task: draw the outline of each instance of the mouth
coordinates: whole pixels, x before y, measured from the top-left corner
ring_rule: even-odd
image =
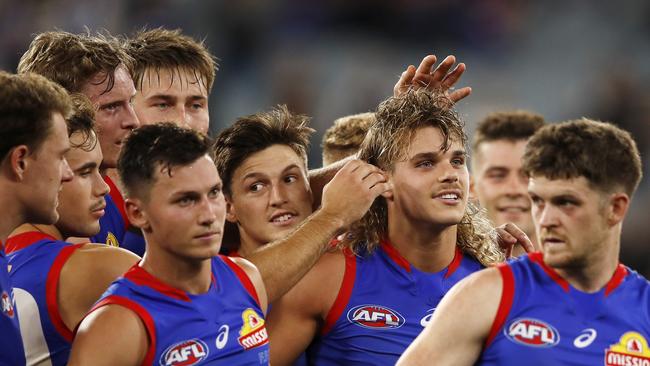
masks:
[[[297,216],[295,213],[289,212],[281,212],[283,213],[278,213],[272,216],[270,220],[268,221],[275,225],[280,226],[287,226],[292,224]]]
[[[565,242],[565,241],[559,238],[555,237],[543,237],[541,241],[544,246],[552,246],[562,244],[566,243]]]
[[[529,207],[519,206],[500,206],[502,207],[497,207],[497,211],[501,213],[512,214],[526,213],[530,212],[530,211]]]
[[[441,201],[446,204],[453,205],[460,203],[462,197],[460,191],[456,190],[447,190],[449,191],[444,191],[440,192],[433,197],[435,199]]]
[[[195,236],[196,239],[205,240],[212,240],[219,236],[221,232],[217,231],[211,231],[209,232],[208,232]]]

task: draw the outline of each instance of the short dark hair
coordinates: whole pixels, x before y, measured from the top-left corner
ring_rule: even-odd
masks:
[[[69,137],[76,133],[82,134],[83,138],[82,143],[71,146],[87,151],[91,151],[95,146],[97,144],[98,140],[94,132],[95,111],[89,99],[85,95],[78,93],[70,94],[73,105],[73,114],[67,119],[68,131]]]
[[[327,129],[323,137],[322,143],[323,153],[323,165],[328,165],[340,160],[357,152],[365,137],[369,128],[376,120],[373,111],[347,116],[336,119],[331,127]]]
[[[214,151],[216,164],[224,186],[224,191],[227,195],[231,195],[231,186],[233,173],[249,156],[276,144],[287,145],[301,157],[305,163],[305,170],[307,166],[307,151],[309,144],[309,137],[315,131],[307,126],[310,117],[291,113],[285,105],[279,105],[270,111],[238,118],[233,125],[220,132],[216,138]]]
[[[502,140],[515,141],[526,140],[530,137],[545,124],[544,116],[529,111],[521,110],[515,110],[513,111],[506,111],[491,113],[483,120],[478,125],[473,138],[472,151],[476,153],[480,144],[491,141]]]
[[[105,79],[101,82],[108,81],[105,93],[110,91],[113,87],[115,70],[120,66],[124,66],[128,72],[132,74],[132,59],[123,49],[118,39],[112,36],[107,32],[95,35],[85,34],[74,34],[62,31],[52,31],[38,34],[31,43],[28,49],[19,61],[18,73],[31,72],[38,73],[58,83],[70,92],[80,92],[84,85],[99,73],[105,73]]]
[[[636,144],[630,133],[610,123],[596,121],[583,118],[546,126],[538,131],[527,143],[523,159],[523,169],[530,176],[536,176],[540,175],[551,179],[570,179],[580,177],[586,178],[593,187],[601,191],[609,193],[621,188],[631,197],[635,191],[642,177],[642,168],[640,155]]]
[[[125,189],[126,196],[148,199],[149,189],[155,179],[156,166],[161,166],[170,174],[173,167],[189,165],[204,155],[209,154],[212,143],[209,137],[187,128],[180,127],[172,123],[167,122],[143,126],[133,131],[126,140],[120,154],[118,161],[118,171]]]
[[[216,58],[206,49],[203,41],[197,41],[190,37],[182,34],[180,29],[172,30],[161,28],[149,29],[143,29],[125,42],[125,49],[134,60],[133,78],[137,88],[141,89],[145,72],[149,69],[157,71],[164,69],[176,70],[185,68],[192,72],[198,81],[202,82],[208,92],[211,90],[214,81],[217,68]]]
[[[72,103],[69,95],[61,86],[39,75],[33,74],[16,75],[0,71],[0,137],[0,156],[2,160],[13,148],[20,145],[25,145],[34,151],[38,150],[49,134],[52,126],[51,120],[53,113],[60,113],[66,120],[72,112]]]

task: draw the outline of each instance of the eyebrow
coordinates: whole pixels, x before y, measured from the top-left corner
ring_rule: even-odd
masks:
[[[93,169],[97,167],[98,165],[97,163],[93,162],[88,162],[79,167],[74,170],[74,172],[76,172],[88,169]]]
[[[442,154],[438,152],[423,152],[421,153],[415,154],[414,156],[410,158],[410,160],[414,160],[422,158],[435,159],[439,158]],[[455,150],[452,152],[452,156],[456,157],[460,156],[464,156],[465,157],[469,154],[464,150]]]
[[[250,178],[256,178],[256,177],[264,175],[264,174],[257,172],[253,172],[246,174],[242,179],[242,181],[244,181]],[[296,164],[293,163],[289,165],[282,170],[282,173],[286,173],[286,172],[295,168],[300,169],[300,168],[301,167]]]
[[[146,98],[149,100],[154,99],[160,99],[168,101],[171,100],[175,100],[179,98],[175,96],[170,94],[162,94],[158,93],[160,94],[155,94]],[[200,100],[202,101],[207,99],[208,98],[202,95],[192,95],[188,97],[190,98],[188,99],[195,100]]]

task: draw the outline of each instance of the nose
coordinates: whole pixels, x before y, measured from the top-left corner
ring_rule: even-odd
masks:
[[[64,157],[61,168],[62,169],[61,173],[61,182],[66,182],[71,181],[73,177],[73,173],[66,159]]]
[[[110,187],[104,180],[99,172],[96,172],[96,174],[94,174],[94,178],[93,189],[95,196],[101,197],[105,196],[110,193]]]
[[[533,215],[534,218],[536,218],[537,223],[540,228],[549,228],[557,226],[557,220],[556,209],[551,205],[546,205],[541,208],[537,208]]]
[[[278,207],[286,203],[287,202],[287,198],[286,191],[282,185],[280,184],[275,184],[277,185],[273,185],[270,191],[270,205],[273,207]]]
[[[507,188],[506,195],[512,197],[516,197],[527,196],[528,178],[529,177],[517,174],[509,174],[507,182]]]
[[[140,126],[140,123],[136,114],[132,103],[128,103],[128,105],[126,109],[125,110],[125,115],[122,121],[121,125],[123,129],[134,129]]]
[[[201,204],[201,211],[199,217],[199,224],[206,226],[211,226],[218,220],[222,221],[225,217],[225,213],[226,209],[224,196],[222,195],[216,199],[208,198],[204,198]]]
[[[450,164],[448,165],[444,165],[442,169],[445,169],[440,173],[442,173],[439,178],[439,182],[444,183],[454,183],[458,182],[459,178],[458,172],[457,168]]]

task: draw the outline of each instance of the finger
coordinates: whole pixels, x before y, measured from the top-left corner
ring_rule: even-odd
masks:
[[[497,234],[499,238],[500,243],[506,244],[509,246],[511,246],[518,242],[516,237],[512,235],[504,229],[500,227],[495,230],[497,230]]]
[[[455,57],[451,55],[445,58],[438,66],[434,71],[432,75],[433,81],[438,87],[442,81],[447,74],[450,69],[455,63]]]
[[[381,172],[374,172],[364,178],[363,182],[365,186],[369,189],[371,189],[374,185],[388,181],[388,178]]]
[[[455,103],[461,100],[470,95],[472,91],[471,87],[463,87],[465,88],[458,89],[453,92],[448,94],[450,100]]]
[[[394,96],[398,96],[406,90],[412,84],[413,78],[416,74],[414,65],[409,65],[405,71],[401,75],[398,81],[394,87]]]
[[[456,84],[466,69],[466,67],[464,63],[460,63],[449,73],[445,76],[440,86],[444,89],[448,89]]]
[[[522,247],[527,253],[535,251],[534,244],[533,246],[532,242],[525,233],[514,224],[506,224],[506,229],[510,235],[516,238],[518,244],[522,246]]]
[[[371,187],[370,190],[371,195],[375,198],[379,196],[388,192],[392,191],[393,188],[392,183],[388,182],[381,182],[383,183],[378,183]]]
[[[432,69],[435,64],[437,60],[436,56],[434,55],[428,55],[423,58],[423,59],[418,67],[416,71],[416,73],[429,74],[431,73]]]

